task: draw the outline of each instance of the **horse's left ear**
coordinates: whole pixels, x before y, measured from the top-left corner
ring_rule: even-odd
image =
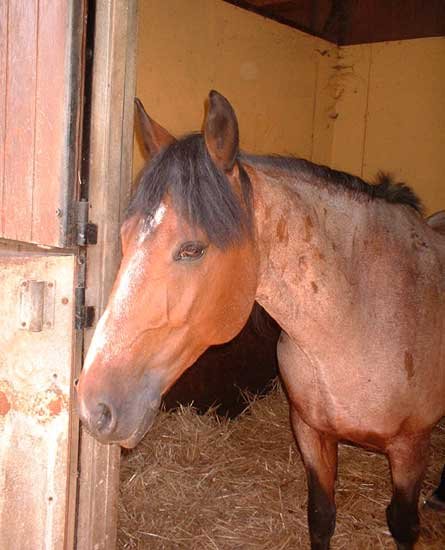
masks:
[[[227,99],[216,91],[212,90],[209,94],[207,112],[204,124],[204,136],[207,149],[214,163],[222,170],[227,172],[232,170],[239,150],[239,136],[238,123],[235,112]]]
[[[137,117],[139,121],[143,141],[144,149],[148,157],[150,158],[156,155],[163,148],[176,141],[174,137],[170,133],[147,114],[141,101],[137,98],[134,99]]]

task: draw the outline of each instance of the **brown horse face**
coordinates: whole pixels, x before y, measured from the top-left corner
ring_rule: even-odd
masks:
[[[134,447],[150,427],[156,413],[162,395],[208,346],[228,341],[240,331],[247,319],[255,299],[257,259],[254,245],[246,238],[245,243],[222,250],[208,242],[202,231],[191,227],[177,216],[170,200],[166,197],[149,223],[134,215],[122,227],[123,258],[107,307],[96,328],[78,384],[78,409],[82,420],[93,435],[103,442],[117,442],[126,447]]]

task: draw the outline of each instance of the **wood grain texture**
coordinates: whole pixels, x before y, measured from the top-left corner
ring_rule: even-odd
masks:
[[[47,0],[3,0],[0,6],[0,230],[0,237],[8,239],[51,246],[62,247],[70,244],[66,222],[75,187],[76,140],[72,137],[79,129],[77,114],[81,97],[80,80],[72,77],[79,74],[80,55],[76,54],[80,47],[83,22],[80,16],[82,2],[72,3]]]
[[[73,548],[73,541],[67,539],[66,516],[69,491],[67,481],[69,463],[70,389],[72,385],[72,357],[74,337],[72,320],[73,312],[73,282],[77,259],[72,255],[37,253],[12,253],[2,250],[0,254],[0,283],[4,293],[0,302],[0,314],[3,321],[0,339],[0,441],[0,549],[38,549],[67,550]],[[17,320],[17,293],[26,280],[45,281],[53,284],[47,295],[53,293],[55,323],[50,326],[43,325],[40,332],[23,331]]]
[[[8,2],[0,2],[0,235],[3,235],[5,222],[4,193],[4,178],[5,156],[6,122],[6,79],[7,57],[7,32],[8,10]]]
[[[36,72],[35,65],[37,42],[38,22],[37,1],[18,0],[8,2],[8,16],[5,29],[7,54],[6,61],[6,76],[4,166],[3,183],[4,237],[18,240],[31,241],[32,207],[32,192],[34,181],[34,141]]]
[[[88,248],[87,293],[87,303],[96,305],[98,317],[105,308],[120,260],[120,244],[119,233],[122,213],[126,206],[130,190],[133,136],[133,116],[134,110],[137,0],[98,0],[96,4],[96,21],[100,22],[95,32],[92,103],[91,108],[90,169],[89,187],[90,219],[99,226],[98,244]],[[77,546],[83,550],[112,550],[115,546],[117,526],[117,506],[119,479],[120,448],[115,445],[102,445],[82,430],[81,441]],[[84,345],[88,346],[93,330],[87,330]]]
[[[67,185],[65,172],[62,162],[66,144],[67,122],[67,111],[70,107],[67,101],[66,66],[68,62],[67,43],[69,39],[67,31],[68,25],[68,2],[53,2],[49,0],[39,0],[38,26],[39,30],[37,40],[35,106],[36,113],[35,128],[35,150],[32,225],[32,242],[61,244],[60,225],[57,209],[62,209],[61,200],[62,186]]]

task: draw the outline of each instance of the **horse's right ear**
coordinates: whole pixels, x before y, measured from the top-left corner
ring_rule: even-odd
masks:
[[[176,141],[174,137],[147,114],[141,101],[137,98],[135,98],[135,105],[142,135],[143,143],[145,152],[150,158],[157,154],[161,149],[166,147]]]
[[[207,149],[214,163],[223,171],[230,172],[235,163],[239,148],[239,134],[237,118],[235,113],[229,101],[222,95],[213,90],[209,93],[207,113],[204,124],[204,136]]]

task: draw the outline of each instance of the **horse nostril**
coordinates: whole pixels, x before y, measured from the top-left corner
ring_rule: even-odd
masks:
[[[95,427],[97,432],[101,434],[108,434],[112,432],[114,428],[115,424],[115,417],[112,412],[111,408],[107,405],[103,403],[99,403],[97,407],[97,414],[95,420]]]

